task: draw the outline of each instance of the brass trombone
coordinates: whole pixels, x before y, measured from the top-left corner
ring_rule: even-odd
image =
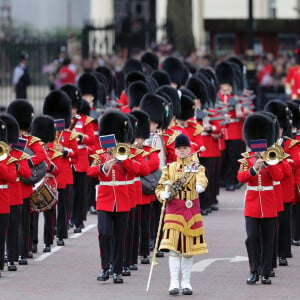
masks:
[[[0,161],[1,161],[5,160],[8,156],[9,151],[9,147],[5,142],[1,141],[0,142]]]
[[[267,149],[267,151],[263,154],[262,159],[269,165],[275,165],[282,161],[285,158],[289,156],[289,155],[285,153],[282,147],[276,144]]]
[[[112,152],[113,158],[114,156],[117,160],[122,161],[126,159],[130,156],[130,148],[127,144],[123,143],[119,143],[113,150]]]

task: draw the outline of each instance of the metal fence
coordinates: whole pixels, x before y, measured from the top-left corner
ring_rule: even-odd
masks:
[[[15,97],[12,84],[12,80],[14,68],[19,63],[21,51],[26,51],[29,55],[28,69],[31,79],[31,84],[27,90],[28,98],[33,104],[37,113],[41,113],[42,104],[43,100],[49,91],[48,84],[49,75],[45,70],[47,69],[47,65],[51,64],[57,56],[61,46],[66,45],[67,41],[67,38],[60,38],[48,36],[42,36],[36,37],[28,36],[16,37],[18,36],[4,40],[0,40],[0,106],[7,106]]]

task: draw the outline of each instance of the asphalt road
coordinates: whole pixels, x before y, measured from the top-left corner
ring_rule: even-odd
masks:
[[[66,242],[66,247],[53,247],[50,255],[42,253],[42,242],[38,246],[38,252],[33,259],[29,260],[29,266],[18,266],[18,272],[3,271],[0,280],[0,299],[60,299],[64,300],[73,299],[162,299],[172,298],[168,294],[169,280],[168,257],[158,258],[158,265],[154,269],[149,292],[145,292],[150,266],[138,264],[139,271],[132,271],[132,277],[124,277],[124,284],[117,285],[112,283],[112,279],[106,282],[98,282],[96,278],[100,270],[100,260],[97,233],[96,216],[89,215],[83,234],[74,234],[70,230],[70,237]],[[246,249],[244,244],[245,236],[245,230],[243,212],[243,204],[244,188],[234,192],[227,192],[222,190],[219,198],[220,204],[220,210],[204,217],[204,225],[209,253],[205,255],[195,257],[191,281],[194,292],[194,296],[177,296],[192,299],[284,299],[300,299],[300,247],[292,247],[293,258],[288,260],[289,266],[276,268],[276,277],[272,279],[272,285],[266,286],[259,283],[254,286],[248,286],[246,282],[249,272]],[[42,228],[43,218],[40,217],[40,228]],[[42,241],[42,232],[39,233],[40,241]]]

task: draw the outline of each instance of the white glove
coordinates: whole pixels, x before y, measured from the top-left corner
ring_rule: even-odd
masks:
[[[164,201],[170,197],[170,192],[164,191],[161,193],[161,199]]]
[[[205,189],[199,184],[198,185],[197,183],[196,188],[197,193],[201,193],[204,192]]]

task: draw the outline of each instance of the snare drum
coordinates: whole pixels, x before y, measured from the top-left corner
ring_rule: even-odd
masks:
[[[56,184],[53,183],[49,177],[48,173],[41,181],[35,184],[33,188],[33,192],[30,197],[31,201],[31,208],[33,211],[40,212],[50,209],[57,203],[58,199],[58,193]]]

